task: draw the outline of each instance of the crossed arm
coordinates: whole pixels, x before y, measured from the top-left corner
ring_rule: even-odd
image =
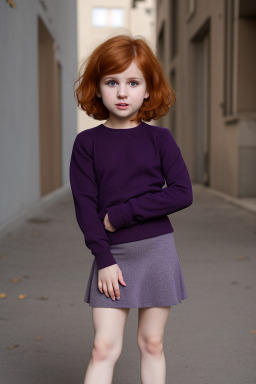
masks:
[[[106,223],[112,225],[115,230],[132,225],[136,221],[142,221],[160,216],[165,216],[183,209],[191,205],[193,201],[193,196],[192,187],[188,171],[180,150],[173,138],[169,130],[166,129],[165,134],[161,135],[161,142],[159,148],[161,157],[162,171],[166,181],[167,186],[158,192],[152,193],[147,193],[141,196],[129,199],[127,202],[106,208],[108,215],[106,219]]]

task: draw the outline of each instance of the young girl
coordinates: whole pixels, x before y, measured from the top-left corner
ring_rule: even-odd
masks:
[[[144,38],[136,38],[126,35],[118,35],[107,40],[97,47],[87,59],[85,68],[79,78],[75,94],[78,104],[89,116],[106,122],[80,132],[74,141],[70,164],[70,181],[78,224],[84,235],[85,243],[94,256],[84,299],[91,306],[95,336],[91,357],[85,376],[85,384],[99,383],[108,384],[112,382],[114,367],[121,353],[124,328],[130,308],[138,308],[138,327],[137,340],[141,355],[141,383],[146,384],[164,384],[166,379],[166,366],[163,348],[164,331],[171,306],[188,298],[174,241],[173,228],[167,215],[190,206],[193,200],[191,181],[180,150],[169,129],[145,123],[165,115],[175,102],[175,95],[166,78],[159,62]]]

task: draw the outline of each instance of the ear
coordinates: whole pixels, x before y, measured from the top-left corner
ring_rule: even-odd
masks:
[[[149,93],[146,89],[144,96],[144,100],[145,99],[149,97]]]
[[[96,95],[100,98],[101,98],[101,94],[100,91],[96,91]]]

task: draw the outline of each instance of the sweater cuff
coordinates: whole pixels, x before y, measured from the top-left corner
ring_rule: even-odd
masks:
[[[118,205],[106,208],[106,210],[108,214],[109,220],[112,226],[117,230],[123,227],[127,227],[131,225],[132,219],[132,212],[130,207],[128,203],[123,203]]]
[[[101,252],[101,256],[97,255],[95,258],[97,265],[98,270],[105,268],[112,265],[117,264],[117,263],[113,256],[111,252],[110,251],[103,254]]]

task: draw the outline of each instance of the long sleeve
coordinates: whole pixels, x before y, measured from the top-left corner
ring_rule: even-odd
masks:
[[[162,172],[165,178],[167,186],[158,192],[144,194],[141,196],[130,199],[126,202],[106,208],[111,225],[117,230],[123,227],[127,227],[138,221],[142,221],[161,216],[165,216],[183,209],[191,205],[193,201],[192,187],[188,171],[180,150],[171,133],[167,128],[158,133],[158,145],[161,162]]]
[[[110,242],[107,236],[103,222],[100,219],[98,213],[98,188],[95,175],[93,163],[93,144],[91,136],[87,134],[83,135],[86,132],[82,132],[76,136],[73,146],[70,163],[70,183],[73,196],[77,221],[81,230],[84,235],[85,244],[89,248],[96,259],[98,269],[101,269],[111,265],[116,264],[116,262],[110,250]]]

